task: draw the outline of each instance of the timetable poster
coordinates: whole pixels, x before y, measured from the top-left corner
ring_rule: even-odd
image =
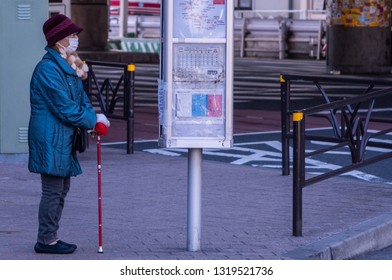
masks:
[[[226,38],[226,0],[176,0],[174,3],[174,10],[173,38]]]
[[[216,82],[223,82],[225,79],[225,60],[226,58],[225,51],[226,53],[225,44],[174,44],[173,49],[174,56],[173,57],[173,81]]]

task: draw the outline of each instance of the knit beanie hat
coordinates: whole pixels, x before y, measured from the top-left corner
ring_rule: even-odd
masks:
[[[72,22],[73,21],[61,13],[50,18],[44,23],[43,28],[43,32],[47,41],[47,46],[53,46],[59,41],[74,33],[80,33],[83,29]]]

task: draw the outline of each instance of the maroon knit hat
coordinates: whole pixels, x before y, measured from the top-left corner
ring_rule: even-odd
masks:
[[[72,22],[73,21],[61,13],[50,18],[44,23],[43,28],[43,32],[47,41],[47,46],[53,46],[57,42],[61,40],[74,33],[80,33],[83,29]]]

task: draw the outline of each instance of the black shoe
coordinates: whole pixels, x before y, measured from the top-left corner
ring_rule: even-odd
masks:
[[[76,244],[68,243],[64,241],[60,240],[57,240],[57,243],[63,244],[63,245],[72,247],[76,249],[77,247],[77,245]]]
[[[69,254],[74,252],[75,250],[75,248],[71,246],[67,246],[58,242],[56,244],[52,245],[47,245],[37,242],[34,247],[35,252],[38,253],[42,253],[61,254]]]

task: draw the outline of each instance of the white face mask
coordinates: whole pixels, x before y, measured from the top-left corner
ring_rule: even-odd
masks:
[[[74,38],[70,38],[68,39],[69,43],[69,45],[70,46],[66,47],[65,51],[71,53],[76,51],[78,47],[78,37]]]
[[[62,45],[59,43],[57,44],[61,46],[66,53],[71,53],[76,52],[76,51],[78,47],[78,37],[74,38],[68,38],[69,45],[66,47]]]

